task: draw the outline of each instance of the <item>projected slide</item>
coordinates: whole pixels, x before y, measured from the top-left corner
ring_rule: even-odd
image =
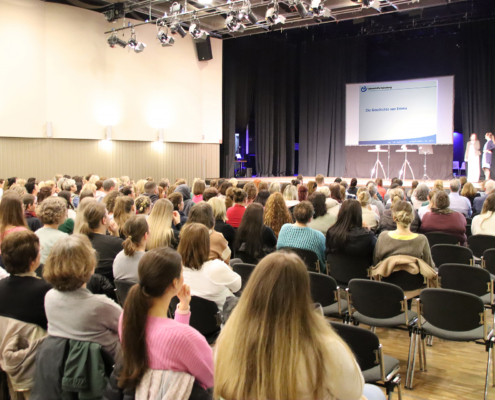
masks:
[[[407,81],[367,86],[361,86],[359,97],[359,145],[390,144],[408,144],[427,143],[436,144],[437,116],[437,80],[429,81]]]
[[[453,144],[453,137],[454,76],[374,83],[346,84],[346,145],[377,145],[426,144]]]

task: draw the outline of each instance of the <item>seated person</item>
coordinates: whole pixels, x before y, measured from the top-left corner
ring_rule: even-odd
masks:
[[[138,266],[141,259],[144,256],[146,248],[146,244],[149,237],[149,229],[145,216],[134,215],[126,221],[123,232],[127,236],[123,243],[123,250],[118,253],[113,263],[113,274],[115,279],[129,280],[134,282],[138,282]]]
[[[24,215],[26,219],[27,224],[29,228],[32,232],[37,232],[35,231],[44,226],[36,215],[36,205],[37,205],[35,196],[31,194],[27,194],[22,197],[24,208]]]
[[[309,200],[312,204],[314,208],[314,215],[312,220],[307,226],[318,231],[325,235],[330,227],[336,223],[340,205],[338,201],[330,198],[327,200],[323,190],[312,193],[309,197]]]
[[[466,197],[460,195],[461,184],[459,179],[455,179],[450,182],[450,189],[451,193],[448,195],[450,200],[450,208],[454,211],[460,212],[466,217],[470,217],[472,212],[471,209],[471,204],[470,200]]]
[[[380,225],[383,230],[391,231],[397,229],[397,225],[394,218],[392,209],[387,209],[384,212],[380,220]],[[393,205],[400,201],[403,201],[404,194],[403,190],[399,188],[395,188],[390,191],[390,196],[392,203],[392,207],[393,209]],[[418,232],[420,225],[421,221],[416,211],[414,213],[414,219],[411,225],[411,232]]]
[[[448,196],[445,192],[441,191],[436,193],[433,198],[431,212],[425,214],[423,217],[420,229],[420,233],[437,232],[444,232],[456,236],[462,246],[467,242],[466,229],[466,219],[463,214],[450,209],[450,200]]]
[[[360,203],[362,208],[362,214],[363,222],[371,229],[377,229],[379,225],[380,219],[379,213],[377,213],[372,209],[371,204],[371,197],[367,189],[358,192],[357,199]]]
[[[391,256],[402,255],[408,255],[423,260],[432,267],[435,266],[431,256],[430,247],[427,239],[424,235],[413,232],[409,229],[414,218],[414,211],[411,204],[403,200],[399,200],[394,203],[392,207],[392,214],[397,226],[397,230],[382,232],[377,240],[374,253],[373,264],[376,265],[381,261]]]
[[[37,325],[46,330],[47,324],[44,303],[46,293],[53,287],[45,281],[35,275],[35,271],[39,266],[41,257],[39,239],[34,233],[28,230],[11,233],[11,234],[4,238],[1,245],[3,262],[6,270],[11,275],[0,281],[0,316],[10,318]]]
[[[94,295],[85,287],[94,273],[97,262],[95,253],[88,238],[84,235],[74,234],[59,241],[54,245],[44,267],[43,278],[54,287],[46,294],[45,303],[45,308],[48,321],[48,334],[57,337],[98,343],[115,358],[120,345],[118,334],[118,323],[122,311],[121,307],[104,295]],[[105,207],[100,203],[93,203],[100,206]]]
[[[67,219],[67,207],[66,202],[64,199],[56,197],[49,197],[40,204],[37,209],[37,215],[43,224],[42,228],[38,229],[35,233],[40,238],[41,252],[41,264],[45,263],[48,256],[53,245],[61,239],[67,237],[68,234],[59,230],[59,226]]]
[[[228,296],[233,296],[241,287],[241,277],[231,269],[231,267],[219,259],[209,260],[210,248],[210,236],[207,228],[202,224],[189,222],[184,227],[181,233],[181,240],[179,244],[178,251],[182,257],[182,261],[184,265],[184,282],[190,286],[191,290],[191,294],[215,302],[221,311]]]
[[[312,204],[308,201],[302,201],[294,207],[294,216],[297,221],[293,224],[286,224],[282,226],[278,239],[277,246],[277,250],[287,247],[297,248],[311,251],[317,254],[320,264],[320,271],[326,271],[325,254],[325,236],[320,232],[308,227],[313,217],[314,211]]]
[[[241,222],[244,213],[246,208],[247,200],[247,193],[243,190],[235,188],[237,189],[233,189],[233,201],[234,203],[232,207],[227,207],[227,221],[233,228],[238,228]]]
[[[487,196],[483,204],[483,208],[481,213],[473,218],[471,226],[471,230],[473,235],[479,235],[477,234],[488,235],[495,235],[495,217],[494,213],[495,209],[495,192]]]
[[[370,266],[372,262],[376,238],[373,232],[369,229],[363,227],[362,212],[362,207],[358,201],[350,199],[343,202],[336,222],[328,231],[326,235],[326,253],[339,253],[353,256],[368,257]]]
[[[228,243],[228,245],[231,250],[234,248],[235,232],[234,228],[229,224],[227,222],[225,202],[221,198],[215,197],[208,200],[208,203],[212,208],[215,220],[215,224],[214,229],[217,232],[222,234],[225,239]]]
[[[180,216],[178,212],[174,210],[173,204],[167,199],[159,199],[154,205],[150,215],[147,221],[150,229],[150,237],[147,243],[147,250],[159,247],[169,247],[176,248],[179,242],[179,232],[182,227],[180,221]]]
[[[170,194],[167,198],[173,205],[174,207],[174,211],[178,212],[180,216],[180,221],[181,227],[187,222],[187,218],[183,212],[184,208],[184,203],[182,194],[177,192],[175,192]]]
[[[414,210],[419,210],[421,207],[426,206],[429,204],[428,195],[430,191],[427,185],[423,183],[422,183],[417,186],[416,190],[412,193],[411,200]]]

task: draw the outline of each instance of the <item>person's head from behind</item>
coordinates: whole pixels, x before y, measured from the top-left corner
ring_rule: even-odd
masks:
[[[376,178],[375,182],[378,187],[383,187],[383,182],[382,178]]]
[[[339,203],[342,202],[342,196],[341,185],[338,183],[334,183],[329,186],[330,194],[330,198],[331,198],[339,202]],[[344,192],[345,194],[345,190],[344,188]]]
[[[94,270],[97,263],[95,251],[86,235],[75,234],[61,239],[54,244],[44,265],[43,272],[43,278],[55,288],[53,289],[63,292],[69,292],[77,290],[87,284],[94,273]]]
[[[437,211],[448,210],[450,206],[450,199],[448,195],[443,191],[440,191],[434,195],[433,202],[434,206],[431,211]]]
[[[370,195],[371,199],[375,198],[378,192],[375,183],[371,182],[367,184],[366,188],[368,191]]]
[[[319,187],[323,185],[324,181],[324,176],[320,174],[319,174],[315,177],[315,181],[317,185],[318,187],[319,185]]]
[[[423,183],[420,183],[416,189],[416,191],[415,196],[417,200],[426,202],[428,198],[429,191],[430,191],[427,185]]]
[[[435,181],[433,187],[437,189],[438,190],[442,191],[444,190],[443,181],[439,179]]]
[[[461,195],[471,199],[475,197],[477,193],[477,192],[474,186],[471,182],[467,182],[463,187],[461,193]]]
[[[187,223],[182,229],[180,233],[180,242],[177,250],[182,257],[182,261],[185,266],[194,270],[200,270],[203,264],[208,261],[210,250],[210,239],[208,227],[200,223]]]
[[[184,210],[184,203],[182,194],[179,192],[175,192],[171,194],[166,198],[174,205],[174,210],[179,212]]]
[[[115,205],[118,197],[124,197],[124,196],[121,192],[114,190],[113,190],[105,196],[101,202],[103,204],[104,204],[107,209],[108,213],[112,214],[115,210]]]
[[[495,193],[491,193],[493,194],[488,195],[485,200],[483,204],[483,206],[481,214],[492,213],[495,211]]]
[[[308,199],[308,189],[305,185],[304,187],[302,184],[297,188],[298,196],[298,200],[300,201],[304,201]]]
[[[348,199],[341,204],[336,223],[328,230],[326,238],[326,247],[332,250],[339,250],[339,248],[345,244],[349,233],[352,229],[361,228],[363,224],[362,215],[362,207],[358,200]]]
[[[27,194],[23,196],[22,200],[25,212],[35,213],[36,203],[36,199],[34,195],[30,194]]]
[[[211,199],[217,197],[219,193],[217,189],[214,187],[210,187],[206,189],[205,190],[203,194],[203,201],[207,202]]]
[[[151,205],[151,201],[149,197],[147,196],[140,196],[135,200],[135,204],[136,208],[138,214],[147,215],[150,213]],[[182,194],[181,197],[182,199]]]
[[[338,177],[336,179],[335,177],[334,183],[340,184],[342,182],[342,178]]]
[[[461,184],[461,191],[462,189],[467,182],[467,178],[465,176],[461,176],[459,179]]]
[[[232,183],[228,182],[223,182],[220,188],[220,191],[221,195],[225,196],[228,188],[232,187]]]
[[[134,390],[138,385],[149,366],[148,359],[148,351],[145,334],[149,310],[158,303],[163,303],[165,298],[168,302],[179,293],[183,286],[182,263],[181,256],[174,250],[163,246],[149,251],[142,257],[138,265],[138,271],[139,283],[134,285],[130,290],[125,302],[122,320],[122,336],[123,368],[118,383],[120,388]]]
[[[135,197],[134,187],[131,185],[126,185],[128,186],[124,186],[121,190],[121,192],[124,196],[128,196],[132,198],[136,198]]]
[[[293,213],[294,217],[295,218],[297,223],[304,225],[308,224],[312,219],[313,218],[314,210],[313,205],[308,201],[303,201],[295,206],[294,209]]]
[[[314,210],[314,217],[315,219],[320,217],[326,215],[327,211],[326,204],[326,198],[324,194],[319,192],[315,192],[309,196],[309,200],[313,206]]]
[[[34,182],[28,182],[27,184],[26,182],[25,188],[27,193],[36,196],[38,193],[39,192],[37,184]]]
[[[404,199],[404,192],[400,187],[396,187],[398,188],[391,189],[389,193],[391,202],[392,202],[392,205],[399,201],[405,200]]]
[[[114,220],[118,226],[122,230],[124,227],[125,223],[135,212],[135,208],[134,201],[131,197],[127,196],[121,196],[117,198],[115,203],[114,214]]]
[[[331,193],[329,188],[328,186],[324,186],[320,188],[319,191],[321,193],[326,197],[324,198],[330,198]]]
[[[450,189],[452,193],[458,193],[461,187],[461,183],[459,179],[455,179],[450,181]]]
[[[247,194],[244,190],[236,188],[234,189],[233,190],[233,200],[235,204],[242,205],[246,205],[247,199]]]
[[[187,224],[192,223],[197,223],[202,224],[209,229],[213,229],[215,223],[215,219],[212,207],[209,203],[202,202],[195,205],[190,209],[188,217]]]
[[[304,262],[294,253],[280,251],[264,257],[253,271],[238,303],[221,333],[216,345],[214,398],[235,399],[296,399],[300,396],[298,380],[300,363],[314,371],[314,379],[305,382],[305,390],[312,394],[314,399],[323,399],[329,395],[324,393],[323,376],[325,370],[337,370],[339,361],[330,354],[326,340],[339,340],[322,316],[314,312],[310,289],[309,276]],[[289,292],[299,294],[296,296],[286,296]]]
[[[290,184],[285,187],[283,194],[283,196],[284,200],[289,201],[299,200],[298,199],[298,194],[297,187],[291,184]]]
[[[66,201],[66,205],[68,209],[73,209],[72,203],[71,200],[71,193],[68,191],[62,190],[64,191],[59,192],[58,197],[63,199]]]
[[[84,209],[83,215],[83,219],[80,230],[80,233],[91,237],[98,231],[103,234],[103,230],[105,230],[105,234],[110,222],[107,211],[104,205],[95,201],[90,201]]]
[[[272,182],[269,187],[269,190],[270,194],[276,193],[280,192],[280,183],[278,182]]]
[[[36,212],[37,216],[44,225],[47,226],[57,227],[62,224],[65,220],[67,216],[67,203],[65,199],[57,197],[51,197],[46,199],[37,207]]]
[[[224,222],[227,220],[225,203],[222,199],[215,197],[212,198],[208,200],[208,204],[211,206],[215,220],[215,221],[219,220]]]
[[[298,176],[297,174],[297,180],[299,180],[302,185],[303,181],[303,175],[299,174]]]
[[[357,180],[356,178],[352,178],[350,182],[350,187],[356,187],[357,185]]]
[[[39,237],[29,230],[24,230],[22,231],[12,232],[3,239],[1,244],[2,260],[6,271],[12,275],[24,274],[25,273],[33,272],[40,266],[40,248]]]
[[[90,190],[83,190],[80,192],[79,199],[80,197],[80,202],[84,199],[89,197],[94,198],[94,192]]]
[[[149,228],[145,217],[138,215],[133,215],[126,221],[124,227],[123,232],[126,237],[126,239],[123,243],[124,254],[127,256],[133,256],[137,249],[141,247],[145,247],[147,241],[149,236]]]
[[[371,201],[371,197],[369,191],[366,189],[365,189],[357,193],[357,199],[363,208],[364,207],[368,207]]]
[[[260,190],[254,201],[254,203],[258,203],[262,205],[263,207],[265,206],[267,201],[270,196],[270,192],[267,190]]]
[[[69,192],[74,193],[77,189],[75,180],[71,179],[66,179],[62,184],[62,189]]]
[[[195,196],[203,194],[206,188],[206,186],[205,181],[199,179],[195,181],[193,185],[193,193]]]
[[[264,211],[262,205],[257,203],[252,203],[247,207],[240,224],[236,232],[234,248],[238,251],[244,242],[245,246],[245,251],[255,257],[262,257],[263,253],[263,231],[264,227],[263,222]]]
[[[251,204],[253,202],[257,195],[258,191],[255,185],[255,184],[250,182],[245,185],[244,185],[243,189],[247,194],[247,204]]]
[[[158,194],[158,185],[156,182],[152,181],[149,181],[144,184],[144,190],[146,194]]]
[[[412,206],[408,201],[401,200],[394,203],[392,207],[392,212],[393,220],[398,224],[396,225],[406,229],[410,226],[414,219],[414,211]]]
[[[110,179],[108,179],[104,181],[102,186],[103,190],[105,193],[109,193],[110,191],[114,190],[116,186],[114,180]]]
[[[490,193],[494,192],[495,188],[495,181],[490,179],[491,180],[486,181],[484,186],[485,188],[485,192],[486,194],[490,194]]]

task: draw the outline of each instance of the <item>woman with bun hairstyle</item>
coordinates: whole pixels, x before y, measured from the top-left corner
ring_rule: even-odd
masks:
[[[392,209],[394,205],[398,202],[403,200],[404,196],[404,191],[400,188],[390,189],[390,198],[392,202],[392,208],[384,210],[380,219],[380,227],[385,231],[391,231],[397,229],[397,225],[394,218]],[[412,232],[418,232],[420,227],[421,221],[417,212],[415,211],[413,205],[414,218],[410,228]]]
[[[129,218],[125,223],[123,233],[126,238],[123,243],[123,250],[119,253],[117,255],[113,263],[113,274],[115,279],[123,279],[138,282],[138,265],[142,257],[144,256],[148,239],[150,234],[148,225],[144,216],[134,215]]]
[[[375,246],[373,264],[376,265],[381,261],[391,256],[402,255],[407,255],[421,259],[433,268],[435,266],[431,256],[430,247],[427,239],[424,235],[412,232],[410,226],[414,219],[414,213],[412,205],[408,202],[401,200],[394,202],[392,209],[393,220],[396,221],[397,229],[392,231],[386,231],[381,233]]]
[[[369,192],[366,188],[357,194],[357,199],[361,205],[362,209],[362,215],[363,223],[365,223],[367,228],[373,229],[377,229],[379,225],[380,220],[380,216],[372,209],[371,204],[371,197]]]
[[[151,201],[149,197],[145,196],[139,196],[135,201],[136,211],[138,215],[143,215],[147,219],[148,219],[151,209]]]
[[[238,228],[241,222],[243,216],[246,209],[247,197],[247,193],[243,190],[235,188],[233,189],[234,195],[233,199],[234,205],[228,209],[226,213],[227,217],[227,223],[233,227]]]

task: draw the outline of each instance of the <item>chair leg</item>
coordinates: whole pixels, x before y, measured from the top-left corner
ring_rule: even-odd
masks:
[[[492,370],[493,378],[492,386],[495,386],[495,353],[492,348]],[[494,341],[490,340],[490,346],[493,347],[493,342]]]
[[[418,350],[419,354],[419,357],[420,371],[424,371],[424,367],[423,352],[423,343],[421,339],[421,334],[419,333],[418,332],[417,339],[419,346]]]
[[[433,336],[429,335],[427,338],[427,344],[429,347],[433,347]]]
[[[420,339],[422,343],[423,357],[423,366],[425,373],[427,370],[427,365],[426,348],[426,336],[422,334]]]
[[[490,372],[492,357],[492,349],[493,345],[491,341],[488,344],[488,355],[487,366],[485,383],[484,400],[487,400]]]
[[[376,327],[375,326],[371,326],[370,328],[371,332],[376,333]]]
[[[416,330],[414,327],[411,331],[410,340],[410,345],[409,350],[407,367],[406,376],[405,388],[410,389],[412,388],[412,381],[411,383],[414,366],[413,364],[412,366],[413,358],[415,361],[416,339]]]

